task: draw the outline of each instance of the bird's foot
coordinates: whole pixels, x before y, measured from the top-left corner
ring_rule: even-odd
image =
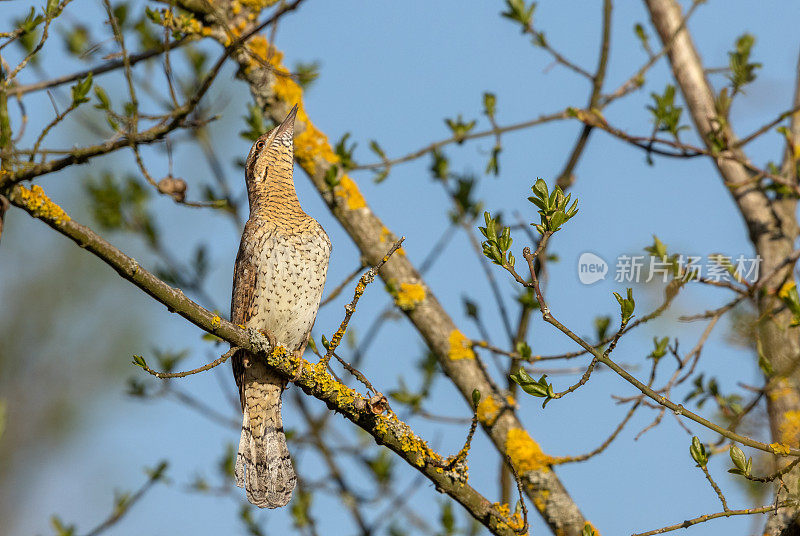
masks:
[[[277,342],[275,337],[273,333],[268,329],[259,329],[258,331],[267,338],[270,345],[270,351],[274,351],[277,346]]]
[[[302,377],[303,367],[303,352],[297,351],[293,353],[294,362],[296,360],[296,364],[291,378],[290,379],[291,382],[296,382]]]

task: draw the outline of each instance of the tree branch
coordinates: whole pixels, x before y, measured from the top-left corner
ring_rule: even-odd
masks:
[[[281,75],[289,71],[281,63],[282,53],[271,46],[261,37],[253,37],[244,50],[232,54],[240,67],[239,75],[247,82],[256,102],[274,120],[282,120],[289,108],[295,104],[299,105],[296,123],[295,158],[367,260],[374,265],[384,254],[388,243],[397,239],[370,208],[354,181],[339,169],[338,158],[326,137],[310,120],[302,101],[302,89],[289,77]],[[437,358],[444,372],[455,384],[467,404],[471,405],[472,392],[476,388],[486,397],[504,401],[505,397],[496,389],[471,348],[469,339],[459,330],[406,256],[398,253],[380,271],[380,277],[398,287],[403,284],[410,285],[424,297],[405,312]],[[569,534],[580,533],[585,523],[584,517],[549,465],[549,459],[524,428],[512,409],[506,405],[493,423],[481,422],[499,453],[506,454],[510,447],[526,446],[525,450],[513,451],[511,456],[525,485],[525,490],[551,529]],[[207,8],[192,9],[194,2],[178,2],[181,6],[204,17],[213,37],[224,43],[230,27],[234,27],[238,19],[229,14],[217,12],[209,13]],[[246,9],[235,17],[247,17]],[[331,188],[332,177],[337,184]]]
[[[41,187],[34,185],[31,190],[16,185],[10,195],[11,203],[39,219],[58,232],[66,236],[116,270],[122,278],[132,283],[166,307],[200,328],[223,339],[233,345],[259,355],[275,370],[298,385],[305,393],[318,399],[373,436],[377,443],[385,445],[432,481],[438,490],[448,494],[494,534],[511,536],[516,533],[504,522],[504,516],[495,509],[488,500],[466,483],[466,477],[456,471],[442,470],[443,458],[432,450],[409,426],[392,413],[388,415],[376,415],[371,411],[369,399],[335,380],[327,371],[325,366],[315,365],[301,359],[298,374],[298,362],[281,348],[271,348],[266,337],[254,330],[248,330],[233,324],[190,300],[181,290],[169,286],[89,228],[74,221],[45,195]]]

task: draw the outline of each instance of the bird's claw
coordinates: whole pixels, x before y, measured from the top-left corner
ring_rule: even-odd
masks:
[[[303,367],[303,363],[302,354],[298,352],[294,352],[294,356],[296,363],[293,373],[290,379],[292,383],[296,382],[302,377]]]
[[[268,329],[258,329],[259,332],[266,337],[270,345],[270,351],[274,350],[277,346],[277,342],[275,337],[273,333]]]

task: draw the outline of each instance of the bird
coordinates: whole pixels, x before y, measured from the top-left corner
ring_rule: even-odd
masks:
[[[297,110],[296,104],[282,123],[257,139],[252,146],[245,163],[245,179],[249,203],[249,218],[244,227],[234,269],[231,311],[231,322],[261,331],[269,340],[272,349],[279,345],[297,357],[303,356],[318,311],[330,258],[331,242],[323,227],[300,207],[293,179],[293,148],[294,126]],[[248,501],[259,508],[277,508],[287,505],[297,481],[286,443],[281,414],[281,396],[287,381],[261,357],[237,348],[231,358],[234,377],[239,391],[243,420],[234,473],[237,486],[245,488]]]

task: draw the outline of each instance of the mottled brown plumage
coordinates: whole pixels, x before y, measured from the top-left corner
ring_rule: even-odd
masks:
[[[250,206],[250,217],[245,226],[235,266],[231,312],[232,322],[261,330],[275,343],[298,355],[304,351],[317,313],[327,271],[331,245],[323,228],[300,208],[293,181],[293,136],[296,105],[281,125],[259,138],[252,147],[244,167]],[[288,503],[296,482],[283,431],[281,415],[281,394],[286,382],[253,354],[239,350],[231,360],[243,410],[243,424],[235,468],[236,484],[246,489],[248,501],[259,507],[278,508]]]

